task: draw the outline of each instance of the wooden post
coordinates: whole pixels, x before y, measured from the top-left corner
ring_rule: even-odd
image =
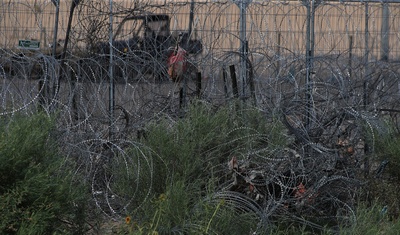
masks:
[[[224,66],[222,69],[222,75],[223,79],[224,87],[225,98],[228,98],[228,94],[227,79],[227,72]]]
[[[235,67],[236,66],[232,65],[228,68],[230,68],[230,72],[232,83],[232,87],[234,98],[239,98],[239,94],[238,89],[237,80],[236,76]]]
[[[257,102],[256,101],[255,87],[254,80],[254,75],[252,67],[252,66],[249,62],[249,67],[248,65],[249,71],[249,81],[251,97],[253,101],[253,105],[256,105]]]
[[[349,39],[349,64],[348,73],[350,79],[352,76],[352,66],[353,50],[353,36],[350,36]]]
[[[201,92],[202,86],[201,81],[202,79],[201,72],[199,72],[197,73],[196,86],[196,93],[198,98],[200,99],[201,97]]]
[[[180,88],[179,93],[179,108],[182,109],[184,105],[184,93],[183,88]]]
[[[254,78],[254,73],[252,64],[249,58],[247,57],[246,59],[248,71],[248,75],[250,88],[250,96],[253,100],[253,105],[255,106],[257,102],[256,101],[255,89]],[[247,48],[246,54],[248,54],[248,44],[246,44],[246,48]]]
[[[44,96],[45,98],[44,92],[45,94],[44,89],[44,84],[43,80],[39,80],[38,84],[38,88],[39,100],[38,98],[40,108],[43,108],[43,105],[45,104],[45,100]]]

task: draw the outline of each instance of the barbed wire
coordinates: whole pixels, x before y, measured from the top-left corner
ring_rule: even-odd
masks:
[[[115,26],[126,21],[112,44],[108,42],[109,4],[105,1],[80,1],[73,16],[69,44],[65,44],[70,2],[60,2],[61,14],[57,44],[53,42],[55,7],[51,1],[21,1],[1,1],[0,32],[0,77],[1,81],[0,116],[11,116],[17,112],[32,113],[40,109],[50,114],[57,110],[58,128],[64,141],[63,149],[68,157],[75,159],[90,183],[95,204],[108,215],[114,216],[124,211],[137,194],[146,200],[152,188],[153,166],[150,150],[132,140],[146,124],[162,115],[177,121],[185,112],[185,105],[196,97],[217,107],[237,98],[253,104],[268,117],[279,115],[294,143],[285,149],[254,148],[243,147],[243,156],[251,155],[257,167],[244,162],[233,170],[233,178],[222,184],[219,191],[210,200],[218,203],[223,199],[243,210],[253,212],[264,223],[279,217],[312,225],[313,217],[350,220],[354,217],[355,192],[360,183],[357,176],[360,170],[369,170],[366,161],[370,158],[365,152],[365,126],[382,133],[387,132],[383,124],[382,114],[398,123],[400,91],[398,33],[391,31],[398,28],[399,5],[390,3],[389,30],[382,34],[381,27],[384,21],[381,4],[321,2],[315,10],[313,67],[307,67],[306,44],[307,10],[302,2],[252,2],[247,9],[247,23],[246,81],[234,78],[241,73],[239,9],[232,1],[160,1],[116,1],[113,14]],[[169,77],[168,54],[186,32],[186,39],[189,63],[184,82],[172,82]],[[135,185],[129,199],[118,194],[118,187],[107,169],[124,165],[123,177],[139,179],[146,178],[147,185]],[[389,59],[380,60],[383,41],[390,41]],[[40,42],[40,47],[33,49],[17,46],[19,41]],[[167,24],[155,26],[154,35],[147,35],[145,30],[162,21],[161,15],[168,16]],[[113,74],[109,73],[110,45],[115,53],[113,57]],[[114,80],[115,98],[111,101],[109,95],[110,79]],[[140,153],[138,159],[128,158],[128,147]],[[110,123],[109,102],[114,102],[114,116]],[[255,133],[244,137],[253,140],[266,137]],[[218,172],[226,171],[226,165],[217,165]],[[312,75],[310,82],[306,79],[309,69]],[[300,194],[300,184],[308,189]],[[142,28],[140,20],[148,24]],[[156,18],[145,18],[157,14]],[[53,46],[57,49],[53,56]],[[245,91],[239,95],[238,89]]]

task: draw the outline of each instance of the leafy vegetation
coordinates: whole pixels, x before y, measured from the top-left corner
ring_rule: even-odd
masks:
[[[400,228],[398,217],[399,199],[396,172],[385,171],[378,177],[374,174],[362,179],[350,170],[354,168],[336,170],[326,175],[318,166],[311,169],[312,173],[295,173],[297,162],[307,164],[307,160],[296,147],[296,138],[291,135],[278,116],[267,118],[265,114],[251,107],[242,107],[239,111],[236,104],[218,108],[197,101],[190,106],[185,118],[173,120],[165,116],[147,125],[144,138],[131,140],[129,147],[115,154],[102,168],[106,176],[107,193],[92,190],[92,196],[105,195],[109,206],[118,209],[105,211],[99,216],[97,209],[102,207],[97,200],[93,201],[88,194],[93,186],[87,184],[88,176],[83,175],[74,161],[59,151],[61,142],[53,120],[43,114],[2,119],[0,146],[0,211],[2,218],[0,224],[2,233],[11,234],[87,234],[157,234],[370,234],[395,234]],[[377,158],[396,162],[398,154],[398,139],[392,132],[374,142]],[[360,188],[351,186],[357,181],[367,182]],[[287,176],[286,169],[293,170]]]
[[[1,216],[0,227],[1,234],[83,234],[85,230],[85,210],[86,198],[84,192],[84,185],[74,184],[73,171],[73,165],[66,164],[63,157],[57,151],[56,140],[52,134],[54,130],[54,121],[41,113],[30,117],[15,116],[11,119],[4,118],[0,121],[4,124],[0,128],[0,212]]]

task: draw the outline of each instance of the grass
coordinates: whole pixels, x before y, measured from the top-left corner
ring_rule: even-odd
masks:
[[[348,227],[342,227],[340,230],[340,234],[347,235],[360,235],[364,234],[366,235],[381,234],[399,234],[400,222],[399,220],[391,220],[388,215],[386,206],[382,205],[377,201],[371,205],[367,205],[363,203],[358,206],[357,211],[356,221]]]
[[[72,170],[73,165],[68,165],[57,151],[57,146],[51,134],[54,129],[54,121],[42,114],[38,114],[31,117],[17,116],[1,119],[2,125],[0,129],[0,171],[0,213],[2,218],[0,222],[0,230],[2,234],[82,234],[85,230],[84,210],[87,200],[84,193],[84,185],[70,186],[73,181]]]
[[[110,193],[121,202],[120,209],[111,217],[116,220],[111,230],[94,229],[96,222],[106,224],[103,217],[95,218],[97,209],[88,194],[90,186],[86,184],[85,176],[79,174],[79,169],[72,160],[64,156],[58,151],[60,143],[57,137],[54,120],[40,113],[30,117],[22,116],[1,119],[0,136],[0,212],[2,216],[0,227],[1,233],[14,234],[85,234],[89,230],[96,234],[282,234],[397,234],[400,228],[397,211],[399,194],[397,189],[398,179],[370,179],[360,192],[359,201],[354,207],[355,215],[344,223],[339,223],[335,225],[321,224],[310,226],[311,221],[299,217],[296,222],[291,216],[278,217],[256,208],[255,201],[245,195],[225,190],[224,185],[232,179],[228,169],[228,163],[234,156],[241,160],[246,160],[251,155],[255,162],[261,164],[280,150],[293,143],[283,124],[277,118],[267,119],[263,113],[251,107],[246,107],[239,111],[235,104],[216,109],[209,105],[199,102],[191,105],[185,117],[174,121],[168,118],[161,118],[147,125],[145,138],[139,140],[133,139],[131,147],[115,155],[105,169],[110,177],[108,187]],[[391,137],[392,142],[378,142],[379,149],[393,158],[396,156],[396,138]],[[277,213],[282,210],[274,209],[270,213]],[[384,177],[392,175],[389,170]],[[257,154],[252,154],[257,149]]]

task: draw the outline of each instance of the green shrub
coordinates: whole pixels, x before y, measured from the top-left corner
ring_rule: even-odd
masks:
[[[233,209],[232,204],[221,206],[203,201],[219,189],[222,183],[227,180],[227,164],[233,156],[242,159],[255,149],[261,150],[256,157],[261,157],[256,161],[261,161],[263,154],[268,155],[272,151],[284,147],[289,143],[284,126],[277,119],[269,120],[258,110],[251,107],[237,111],[234,104],[217,109],[205,103],[196,102],[190,106],[184,118],[174,122],[167,118],[158,120],[148,125],[145,139],[141,143],[136,145],[121,158],[114,158],[112,166],[113,184],[118,186],[118,190],[113,192],[125,198],[132,198],[127,209],[127,213],[133,222],[122,231],[132,234],[149,234],[156,231],[160,234],[169,234],[179,231],[191,234],[234,234],[239,231],[247,231],[255,230],[259,222],[252,213],[239,213]],[[243,221],[237,224],[237,220]]]
[[[366,140],[372,147],[373,152],[369,156],[371,169],[368,181],[363,188],[363,192],[360,196],[360,199],[370,204],[375,201],[388,206],[388,216],[392,219],[398,219],[400,212],[400,186],[399,182],[400,178],[400,171],[398,170],[400,167],[400,134],[394,124],[389,122],[381,124],[379,127],[371,125],[366,132]]]
[[[364,203],[363,203],[357,207],[356,218],[354,222],[349,226],[342,226],[340,230],[340,234],[347,235],[368,235],[383,234],[394,235],[399,233],[400,221],[398,220],[391,221],[388,216],[386,206],[381,205],[377,200],[372,205],[368,206]]]
[[[196,179],[211,179],[214,174],[214,169],[218,171],[217,167],[221,165],[225,167],[229,160],[234,156],[240,158],[247,155],[254,149],[263,149],[264,154],[274,150],[287,146],[290,141],[286,134],[286,130],[283,124],[276,119],[270,121],[257,109],[250,107],[240,112],[232,105],[215,110],[211,105],[204,104],[199,102],[189,107],[189,110],[185,118],[174,123],[164,120],[148,127],[148,131],[147,140],[143,143],[153,150],[163,162],[159,166],[166,167],[167,171],[162,171],[166,174],[157,175],[162,179],[165,179],[172,175],[191,182]]]
[[[384,170],[388,171],[391,176],[396,177],[399,181],[400,179],[400,171],[398,170],[400,167],[400,134],[392,133],[390,133],[377,139],[376,145],[376,149],[375,153],[378,157],[378,159],[382,161],[385,160],[389,161],[388,167]]]
[[[84,215],[83,208],[85,197],[79,185],[72,182],[72,169],[67,166],[63,158],[57,154],[56,137],[52,135],[54,128],[54,122],[43,114],[37,114],[31,117],[15,116],[11,119],[3,118],[2,122],[7,124],[0,128],[0,212],[1,216],[0,227],[0,232],[4,234],[52,234],[57,233],[64,234],[73,233],[78,234],[83,232]]]

